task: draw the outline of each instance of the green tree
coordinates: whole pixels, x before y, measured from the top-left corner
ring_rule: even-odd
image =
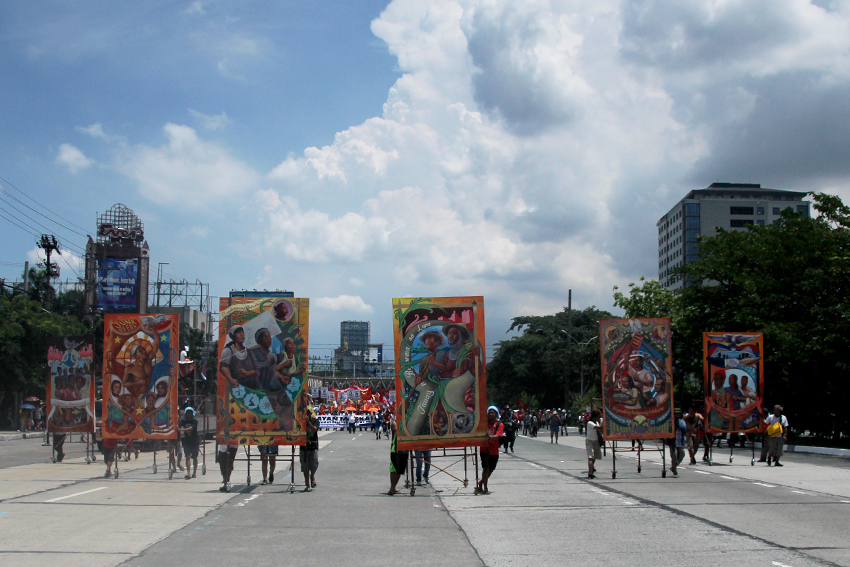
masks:
[[[850,433],[845,409],[850,398],[850,369],[846,342],[850,326],[850,212],[837,197],[813,193],[817,218],[807,218],[788,210],[772,225],[751,227],[745,231],[718,230],[718,235],[699,242],[700,259],[677,270],[677,275],[691,282],[702,282],[682,289],[677,296],[677,331],[684,348],[676,357],[680,370],[702,372],[702,331],[763,332],[765,343],[765,400],[767,405],[782,404],[794,419],[793,427],[832,436]]]
[[[44,309],[40,302],[32,300],[22,293],[14,295],[0,295],[0,377],[0,390],[5,395],[20,391],[26,395],[44,396],[47,367],[47,342],[51,337],[83,334],[86,328],[77,318],[49,312]]]
[[[598,341],[598,320],[613,316],[607,312],[590,307],[583,310],[572,310],[572,350],[568,350],[569,338],[567,332],[569,315],[566,309],[554,315],[540,316],[523,316],[514,318],[508,331],[520,331],[519,335],[500,343],[498,350],[487,367],[489,398],[499,403],[514,403],[518,400],[536,400],[543,408],[563,407],[565,383],[572,395],[580,393],[583,376],[586,390],[598,380],[600,363]]]

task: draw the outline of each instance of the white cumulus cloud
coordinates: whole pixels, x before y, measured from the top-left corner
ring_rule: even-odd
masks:
[[[230,156],[226,149],[200,138],[195,130],[188,126],[169,123],[163,129],[168,142],[160,147],[141,145],[126,149],[119,160],[119,169],[138,184],[139,192],[146,198],[160,204],[180,204],[194,209],[218,207],[226,203],[236,201],[258,182],[260,177],[250,166]]]
[[[95,162],[91,159],[85,156],[83,152],[71,144],[67,143],[62,143],[56,158],[56,163],[65,166],[73,175],[92,166]]]

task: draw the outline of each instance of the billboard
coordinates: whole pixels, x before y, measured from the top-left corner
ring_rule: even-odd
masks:
[[[599,321],[602,377],[603,419],[603,435],[606,440],[669,438],[674,436],[672,364],[670,334],[670,320],[666,318],[646,319],[609,319]]]
[[[703,338],[706,421],[709,433],[756,432],[760,430],[763,414],[763,333],[719,333],[705,332]]]
[[[138,294],[138,270],[139,260],[135,258],[123,259],[108,258],[97,258],[96,262],[97,268],[97,283],[96,296],[97,308],[110,312],[137,312]]]
[[[305,421],[308,416],[308,391],[306,384],[309,326],[309,299],[268,297],[264,298],[220,298],[219,339],[219,362],[216,421],[218,442],[231,444],[286,445],[306,445]]]
[[[179,338],[179,317],[175,314],[124,314],[112,313],[105,316],[104,327],[102,430],[104,439],[173,439],[177,437],[177,353]]]
[[[47,382],[46,401],[47,423],[48,431],[55,433],[80,432],[94,432],[95,428],[94,401],[95,397],[93,353],[93,339],[89,336],[57,338],[49,341],[47,355],[49,378]]]
[[[487,441],[485,336],[484,331],[484,302],[481,296],[469,297],[393,298],[395,360],[395,389],[390,397],[394,404],[399,426],[398,447],[403,450],[435,447],[480,446]]]

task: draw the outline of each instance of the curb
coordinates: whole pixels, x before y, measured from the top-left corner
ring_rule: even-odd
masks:
[[[0,433],[0,441],[27,439],[44,438],[44,431],[40,432],[8,432]]]

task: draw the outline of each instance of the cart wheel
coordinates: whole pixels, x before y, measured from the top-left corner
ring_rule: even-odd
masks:
[[[157,474],[157,467],[155,464],[153,467],[153,474]]]
[[[641,473],[642,468],[641,468],[640,464],[637,469],[637,472],[640,473]]]
[[[119,476],[119,470],[116,468],[114,475],[114,479],[115,478],[117,479]]]
[[[415,487],[411,486],[410,491],[410,496],[414,496],[415,494]]]
[[[202,474],[205,475],[207,471],[206,466],[204,463],[202,466]]]
[[[661,476],[663,477],[661,478],[666,478],[666,470],[663,470]]]
[[[463,485],[465,488],[469,486],[468,480],[464,480],[463,483]]]
[[[250,476],[251,475],[247,476],[247,481],[246,481],[248,486],[252,485],[251,484],[251,478]]]
[[[613,473],[612,471],[612,479],[616,479],[616,474],[618,474],[614,471]]]

